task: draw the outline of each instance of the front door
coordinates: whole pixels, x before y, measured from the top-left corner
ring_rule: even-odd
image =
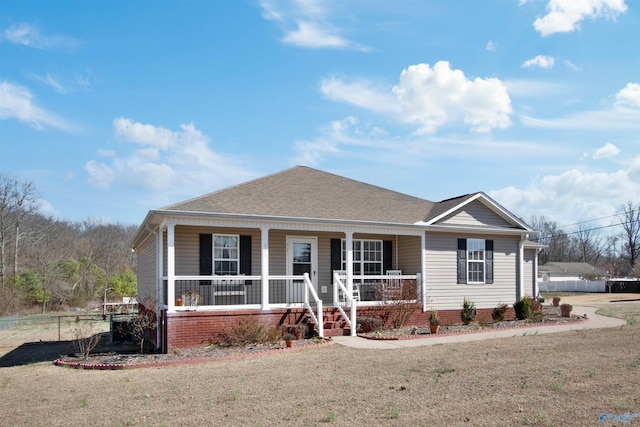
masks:
[[[300,276],[307,272],[317,292],[317,238],[313,237],[303,237],[287,236],[287,275]],[[304,295],[305,289],[303,280],[289,280],[287,284],[287,303],[297,303],[304,302]]]

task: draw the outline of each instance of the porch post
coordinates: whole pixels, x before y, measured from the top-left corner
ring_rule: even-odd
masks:
[[[534,292],[534,298],[538,296],[539,292],[538,281],[538,260],[539,252],[541,251],[540,247],[535,249],[534,262],[533,270]]]
[[[168,312],[175,312],[175,226],[172,222],[167,225],[167,294]]]
[[[163,263],[164,259],[163,257],[164,231],[160,226],[156,235],[156,266],[157,288],[157,292],[156,296],[158,299],[157,303],[159,308],[164,305],[165,298],[164,291],[165,293],[164,284],[164,265]],[[162,307],[166,309],[168,307]]]
[[[420,260],[421,268],[421,272],[419,282],[419,288],[421,292],[422,302],[423,307],[422,308],[423,312],[427,312],[427,306],[428,302],[426,284],[426,251],[427,253],[426,244],[426,233],[422,231],[421,236],[421,262]]]
[[[353,233],[354,232],[350,231],[345,232],[346,239],[345,243],[346,247],[346,276],[347,284],[346,282],[348,292],[353,296]]]
[[[263,227],[261,230],[261,277],[262,275],[261,284],[261,310],[269,310],[269,228]]]
[[[351,309],[350,318],[351,321],[350,336],[356,336],[357,330],[357,321],[356,317],[357,315],[356,302],[353,298],[353,231],[345,231],[346,239],[345,243],[346,247],[346,265],[347,287],[348,292],[351,297]]]
[[[522,236],[518,244],[518,292],[517,299],[523,298],[524,294],[524,243],[523,245],[524,236]]]

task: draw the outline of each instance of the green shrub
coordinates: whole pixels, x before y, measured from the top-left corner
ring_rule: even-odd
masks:
[[[528,318],[531,314],[531,309],[530,298],[524,297],[516,301],[513,305],[515,312],[516,318],[519,320],[523,320]]]
[[[472,302],[465,297],[463,303],[463,308],[461,312],[461,319],[464,324],[467,325],[474,321],[476,316],[476,312],[475,303]]]
[[[495,322],[499,322],[504,320],[504,317],[508,308],[507,304],[501,304],[494,308],[492,313],[492,317]]]

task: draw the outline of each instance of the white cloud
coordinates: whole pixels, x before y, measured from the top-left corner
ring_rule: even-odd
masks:
[[[413,65],[402,71],[399,81],[391,90],[373,87],[371,83],[363,80],[348,82],[335,78],[322,80],[321,90],[325,96],[333,100],[345,102],[372,111],[392,115],[401,122],[417,124],[419,134],[436,132],[440,127],[461,121],[470,126],[473,132],[487,132],[494,128],[507,128],[511,123],[509,116],[512,112],[511,101],[504,84],[497,78],[483,78],[467,79],[461,70],[452,70],[449,63],[445,61],[439,61],[432,67],[427,64]]]
[[[600,171],[572,169],[558,175],[549,175],[536,179],[526,188],[509,187],[489,192],[490,196],[506,207],[522,217],[527,219],[535,215],[543,215],[562,224],[575,223],[576,218],[589,219],[611,215],[633,195],[640,194],[640,156],[637,156],[626,168],[612,171]]]
[[[497,47],[496,43],[491,40],[489,40],[486,45],[486,47],[485,47],[487,51],[495,51]]]
[[[103,160],[91,160],[86,163],[84,168],[89,176],[89,182],[96,187],[108,189],[114,186],[151,192],[161,192],[164,198],[174,199],[181,197],[190,197],[255,177],[254,171],[245,168],[241,160],[215,153],[210,147],[208,139],[192,124],[181,125],[179,130],[175,131],[166,128],[135,122],[126,118],[118,118],[113,121],[114,132],[130,150],[124,154],[109,150],[101,150],[97,153]]]
[[[547,15],[534,21],[533,26],[541,35],[546,36],[556,33],[565,32],[571,32],[580,29],[580,22],[586,19],[594,19],[602,17],[615,18],[618,14],[627,12],[627,9],[624,0],[549,0],[547,7]]]
[[[263,19],[279,22],[285,34],[282,39],[284,43],[303,48],[351,48],[367,51],[368,49],[354,43],[341,35],[341,31],[328,20],[329,11],[326,3],[316,0],[296,0],[282,1],[262,0],[260,3]]]
[[[37,75],[32,73],[32,77],[38,81],[52,88],[57,92],[61,94],[66,94],[69,90],[61,83],[59,78],[48,73],[44,76]]]
[[[564,60],[563,63],[569,68],[575,71],[582,71],[582,68],[581,68],[574,64],[569,60]]]
[[[549,82],[550,81],[530,80],[506,80],[502,82],[506,87],[510,95],[516,97],[520,96],[523,97],[531,97],[533,98],[542,97],[567,91],[569,88],[561,84]]]
[[[640,84],[634,83],[629,83],[621,90],[620,90],[616,96],[616,101],[617,105],[623,106],[636,107],[640,107]]]
[[[54,114],[38,106],[34,103],[32,94],[26,88],[3,81],[0,84],[0,120],[5,119],[15,119],[27,123],[40,130],[46,127],[52,127],[67,131],[71,131],[72,127],[70,123]]]
[[[524,62],[521,67],[526,68],[538,67],[548,69],[554,66],[555,61],[553,57],[541,55],[537,55],[537,56]]]
[[[401,72],[400,81],[392,90],[398,99],[401,111],[401,120],[405,122],[416,123],[420,126],[419,133],[433,133],[441,126],[461,119],[476,132],[487,132],[494,128],[507,128],[511,123],[509,116],[512,112],[511,101],[505,86],[496,78],[477,78],[473,80],[467,79],[461,70],[453,70],[447,61],[439,61],[432,68],[427,64],[412,65]]]
[[[158,148],[166,150],[176,144],[179,134],[165,128],[137,122],[124,118],[118,118],[113,121],[114,130],[116,134],[123,137],[127,141],[136,143],[142,145],[152,146]]]
[[[0,36],[0,40],[5,40],[11,43],[39,49],[58,48],[58,47],[67,48],[73,48],[78,46],[78,41],[69,37],[56,35],[52,36],[42,34],[33,26],[26,24],[16,24],[5,29]]]
[[[541,119],[528,116],[522,116],[521,120],[524,125],[528,126],[553,129],[572,128],[584,130],[631,130],[640,131],[640,108],[627,108],[630,107],[640,107],[640,85],[634,83],[630,83],[616,94],[616,103],[607,109],[600,110],[579,112],[565,117],[550,119]]]
[[[597,149],[593,154],[593,159],[597,160],[607,158],[614,157],[620,153],[620,149],[614,145],[610,143],[606,143],[605,145]]]
[[[320,90],[326,97],[332,100],[344,102],[366,109],[382,113],[399,113],[399,107],[394,95],[383,88],[374,86],[372,82],[364,80],[354,80],[349,82],[334,77],[321,80]]]

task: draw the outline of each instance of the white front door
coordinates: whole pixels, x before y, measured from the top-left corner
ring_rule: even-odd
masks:
[[[287,236],[287,275],[301,276],[307,272],[317,292],[317,237],[303,237]],[[288,281],[287,288],[287,303],[295,303],[304,302],[304,295],[305,289],[303,280]]]

